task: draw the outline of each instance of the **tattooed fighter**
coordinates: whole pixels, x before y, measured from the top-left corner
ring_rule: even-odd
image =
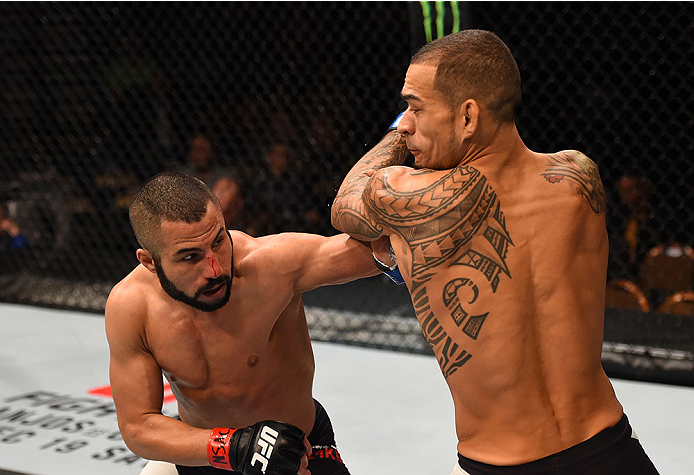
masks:
[[[423,47],[411,60],[401,95],[409,106],[383,140],[354,166],[340,187],[331,212],[334,227],[364,241],[388,235],[423,333],[434,352],[454,399],[459,458],[452,474],[657,474],[633,431],[600,364],[608,245],[605,223],[605,196],[596,165],[581,152],[536,153],[526,148],[513,122],[521,96],[519,69],[510,51],[494,33],[470,30],[443,37]],[[410,153],[414,159],[414,168],[403,166]]]

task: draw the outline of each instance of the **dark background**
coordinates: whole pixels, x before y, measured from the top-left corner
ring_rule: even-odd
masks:
[[[378,140],[403,105],[399,95],[411,54],[425,43],[421,2],[100,3],[1,3],[0,7],[0,196],[28,239],[28,248],[0,250],[0,299],[101,312],[109,288],[135,266],[135,242],[126,215],[130,195],[149,175],[186,164],[190,139],[199,131],[211,138],[218,166],[232,169],[241,180],[246,198],[245,216],[256,216],[269,190],[263,174],[263,152],[278,141],[289,145],[291,161],[283,203],[295,218],[310,208],[321,217],[309,228],[297,218],[276,222],[269,232],[304,230],[330,235],[329,208],[339,183],[352,164]],[[650,183],[649,224],[652,244],[694,244],[694,170],[692,163],[694,14],[691,2],[578,2],[459,2],[461,28],[492,29],[507,43],[517,59],[522,75],[523,103],[516,123],[528,147],[541,153],[577,148],[598,163],[608,196],[608,230],[617,243],[628,214],[616,191],[621,176],[637,173]],[[407,294],[378,279],[355,287],[363,298],[340,298],[319,292],[306,297],[309,304],[412,316]],[[629,276],[618,252],[611,254],[610,278]],[[446,3],[445,33],[450,32],[453,17],[450,3]]]

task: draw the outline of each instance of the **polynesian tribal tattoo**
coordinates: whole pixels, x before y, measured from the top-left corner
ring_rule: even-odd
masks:
[[[436,354],[438,363],[443,374],[446,379],[466,363],[473,356],[465,350],[459,347],[447,333],[435,317],[429,306],[429,298],[427,297],[426,286],[415,292],[413,288],[412,298],[415,311],[419,320],[424,338]]]
[[[410,270],[412,301],[425,338],[437,356],[438,363],[445,378],[453,374],[473,357],[461,344],[461,336],[476,341],[489,312],[472,316],[462,307],[476,301],[479,293],[478,285],[471,278],[454,278],[444,286],[442,294],[433,295],[427,285],[439,267],[462,266],[477,270],[488,282],[493,292],[497,290],[502,276],[512,277],[506,262],[508,247],[513,245],[498,198],[485,176],[477,169],[467,166],[456,167],[435,181],[418,190],[400,191],[391,186],[389,179],[394,170],[386,167],[403,164],[408,154],[404,138],[401,134],[389,134],[372,150],[359,161],[346,177],[335,201],[333,220],[337,227],[357,238],[372,239],[379,236],[386,226],[402,236],[409,246],[412,258]],[[452,319],[460,331],[460,335],[449,335],[431,309],[430,298],[442,299]],[[410,176],[435,173],[431,170],[409,171]],[[383,173],[370,176],[368,171],[383,169]],[[460,296],[471,291],[472,299]]]
[[[355,237],[368,240],[378,237],[383,227],[369,219],[362,197],[364,189],[371,177],[366,172],[404,163],[409,153],[404,136],[398,133],[390,133],[375,147],[364,156],[350,172],[345,179],[334,201],[340,203],[339,207],[333,209],[333,222],[339,223],[339,228]]]
[[[550,165],[542,175],[550,183],[559,183],[565,178],[578,185],[580,193],[587,201],[594,213],[599,214],[603,214],[606,209],[606,201],[604,189],[600,177],[598,168],[595,163],[582,153],[577,151],[566,151],[548,155]]]
[[[364,193],[365,203],[382,221],[398,231],[409,244],[412,251],[411,278],[416,282],[426,282],[433,274],[435,268],[444,263],[471,267],[482,272],[495,292],[502,273],[510,277],[510,272],[505,262],[508,246],[513,244],[505,225],[505,220],[496,194],[483,174],[470,166],[459,166],[424,188],[407,192],[396,191],[388,184],[388,171],[368,185],[370,190],[385,189],[386,193]]]
[[[448,172],[441,178],[421,189],[405,192],[397,191],[388,184],[388,171],[372,180],[364,195],[365,204],[383,222],[403,236],[408,243],[412,254],[411,274],[413,303],[425,338],[436,353],[443,375],[448,378],[473,356],[454,341],[460,341],[448,334],[430,309],[426,284],[440,266],[466,266],[481,272],[496,293],[502,275],[512,278],[506,262],[508,247],[513,244],[496,194],[484,175],[477,169],[467,166],[460,166]],[[455,278],[444,286],[442,298],[453,320],[462,333],[473,340],[477,339],[488,312],[478,315],[470,315],[464,309],[459,295],[467,288],[473,293],[468,303],[475,302],[480,290],[470,278]]]

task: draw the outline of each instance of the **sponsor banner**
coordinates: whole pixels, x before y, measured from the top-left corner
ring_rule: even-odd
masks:
[[[77,473],[98,473],[102,475],[138,474],[147,462],[131,452],[124,443],[118,429],[115,406],[111,398],[109,385],[86,390],[83,396],[48,390],[36,390],[0,397],[0,468],[35,475],[73,475]],[[177,416],[175,400],[167,385],[164,412],[173,417]]]

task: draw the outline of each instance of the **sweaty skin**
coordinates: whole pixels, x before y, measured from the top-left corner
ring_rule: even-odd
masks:
[[[355,165],[343,182],[332,208],[334,227],[364,240],[389,235],[424,335],[435,354],[454,401],[459,453],[469,458],[492,465],[514,465],[536,460],[580,443],[619,421],[623,412],[601,364],[608,240],[605,225],[605,196],[596,165],[577,150],[549,154],[535,153],[526,148],[512,123],[501,127],[491,121],[483,107],[470,101],[452,121],[434,105],[438,99],[432,89],[434,66],[411,64],[402,93],[409,105],[400,125]],[[418,169],[400,166],[411,151]]]
[[[168,237],[161,249],[163,267],[167,276],[190,296],[204,286],[207,279],[234,272],[228,304],[213,312],[201,311],[169,297],[148,265],[140,264],[113,289],[106,305],[106,329],[111,351],[110,376],[119,424],[124,440],[133,451],[142,457],[186,465],[207,465],[206,445],[211,428],[218,427],[242,428],[267,419],[290,423],[310,434],[315,416],[312,389],[314,363],[301,294],[318,286],[340,283],[377,274],[369,247],[343,234],[331,237],[292,233],[255,238],[238,231],[224,232],[222,215],[210,205],[207,214],[199,223],[163,222],[161,235]],[[169,382],[178,403],[181,422],[161,414],[163,391],[162,373]],[[225,292],[221,289],[201,296],[201,300],[216,299]],[[187,253],[177,254],[180,249],[191,249],[192,259]],[[233,270],[231,242],[229,236],[233,239]]]

